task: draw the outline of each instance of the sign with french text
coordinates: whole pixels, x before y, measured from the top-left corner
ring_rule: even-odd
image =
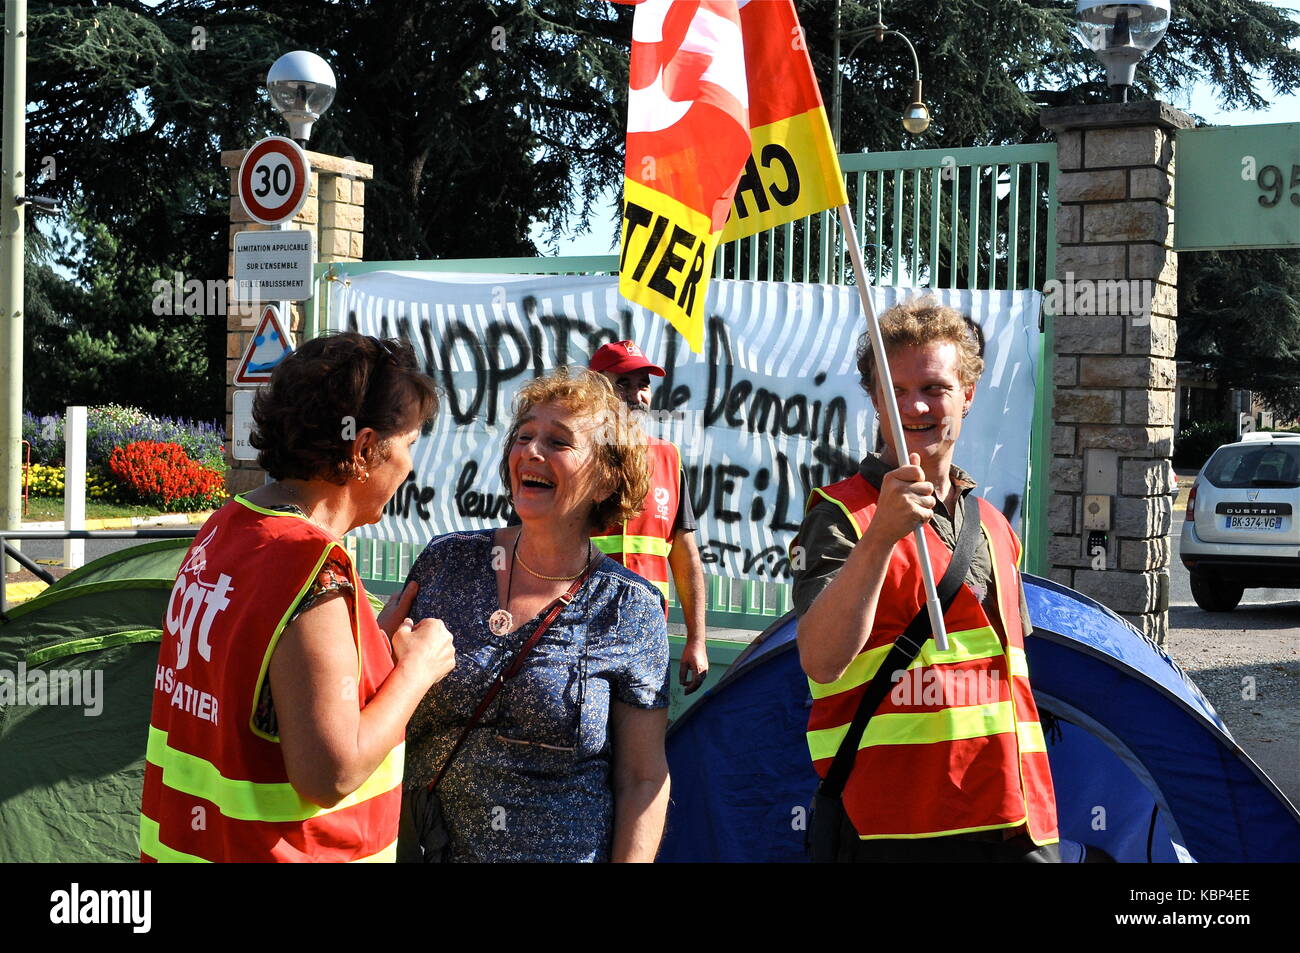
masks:
[[[432,432],[417,441],[414,473],[389,502],[382,522],[356,530],[356,536],[420,544],[439,532],[504,525],[511,511],[498,473],[513,395],[523,383],[560,365],[582,365],[604,343],[630,339],[668,373],[657,386],[645,429],[678,445],[699,529],[697,539],[707,573],[745,579],[789,582],[788,545],[797,530],[809,489],[847,477],[874,443],[878,422],[857,377],[856,352],[865,324],[855,287],[719,280],[709,283],[703,351],[694,354],[671,327],[619,295],[617,277],[482,275],[390,270],[351,275],[330,298],[328,328],[406,339],[444,394]],[[978,480],[978,491],[1019,525],[1026,487],[1039,340],[1037,292],[939,290],[934,296],[975,319],[985,342],[985,368],[970,415],[963,423],[955,460]],[[878,288],[873,290],[879,311],[926,289]]]
[[[269,231],[240,231],[235,234],[234,258],[237,301],[304,301],[313,296],[312,270],[315,259],[314,237],[311,232],[300,229]]]

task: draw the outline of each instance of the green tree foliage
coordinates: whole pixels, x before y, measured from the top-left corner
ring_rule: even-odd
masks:
[[[1179,254],[1179,282],[1178,359],[1211,366],[1221,387],[1254,390],[1274,413],[1287,420],[1300,417],[1300,251],[1267,249]]]
[[[917,138],[903,132],[898,118],[911,97],[913,66],[905,45],[895,37],[844,40],[842,151],[975,146],[1045,141],[1051,136],[1038,125],[1039,107],[1103,101],[1108,95],[1101,63],[1074,38],[1074,0],[892,0],[880,10],[887,27],[903,32],[915,45],[932,116],[931,128]],[[1262,89],[1270,87],[1280,92],[1300,89],[1300,50],[1290,48],[1300,36],[1300,24],[1282,8],[1251,0],[1176,0],[1166,38],[1138,65],[1135,98],[1175,100],[1197,82],[1210,83],[1227,107],[1262,108],[1268,105]],[[811,0],[797,3],[825,96],[829,102],[832,76],[831,43],[837,0]],[[840,0],[843,31],[859,30],[876,22],[877,4],[868,0]]]
[[[36,412],[55,411],[70,403],[134,402],[154,412],[211,418],[222,415],[225,314],[171,315],[154,313],[153,281],[178,273],[201,280],[225,278],[229,174],[218,165],[218,150],[251,141],[265,121],[257,86],[280,43],[267,15],[211,3],[205,32],[196,33],[181,3],[121,3],[95,5],[70,3],[30,4],[28,39],[28,175],[34,192],[59,198],[69,212],[56,220],[28,218],[52,238],[41,244],[33,227],[30,234],[25,375],[25,405]]]
[[[538,254],[528,235],[534,220],[562,229],[574,215],[582,220],[607,183],[619,180],[629,9],[595,0],[532,4],[470,0],[447,2],[277,0],[275,4],[208,0],[30,4],[28,165],[41,193],[62,198],[71,213],[48,231],[55,246],[37,249],[29,281],[27,404],[44,411],[75,402],[136,399],[149,410],[211,417],[222,412],[225,316],[154,315],[152,282],[179,272],[186,278],[222,279],[227,271],[229,175],[218,163],[220,150],[245,148],[262,135],[286,132],[261,91],[266,69],[277,56],[294,48],[314,49],[332,62],[341,91],[310,147],[376,164],[367,202],[367,257],[392,259]]]
[[[54,247],[32,250],[27,375],[30,408],[49,411],[72,401],[134,400],[155,411],[209,417],[221,414],[225,316],[156,315],[150,307],[158,278],[222,279],[227,272],[229,175],[219,164],[219,151],[245,148],[264,134],[285,132],[261,89],[266,69],[279,54],[295,48],[313,49],[331,62],[339,81],[339,98],[315,132],[311,148],[372,163],[376,177],[367,190],[366,253],[371,260],[538,254],[529,236],[532,224],[612,230],[612,222],[589,222],[595,200],[621,180],[630,7],[599,0],[119,0],[113,3],[41,2],[29,2],[29,174],[37,192],[62,198],[71,212],[56,226],[45,225]],[[890,0],[884,19],[915,41],[934,118],[930,133],[906,142],[897,117],[911,95],[912,64],[900,42],[845,41],[844,149],[961,146],[1041,140],[1038,105],[1101,99],[1101,69],[1071,36],[1073,2],[1059,0]],[[1282,91],[1300,87],[1300,52],[1289,48],[1300,30],[1280,9],[1249,0],[1179,0],[1167,39],[1139,69],[1140,95],[1182,89],[1198,77],[1212,82],[1227,105],[1262,106],[1264,83]],[[836,0],[799,0],[798,7],[823,88],[829,95]],[[843,28],[863,27],[875,20],[875,4],[843,0]]]

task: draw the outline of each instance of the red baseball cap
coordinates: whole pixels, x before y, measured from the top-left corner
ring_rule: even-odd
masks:
[[[588,365],[589,370],[605,373],[622,374],[645,369],[651,375],[663,377],[666,371],[650,362],[636,344],[629,339],[604,345],[593,354]]]

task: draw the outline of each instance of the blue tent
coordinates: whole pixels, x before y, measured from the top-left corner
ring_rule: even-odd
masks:
[[[1077,843],[1100,848],[1121,862],[1176,861],[1223,862],[1300,860],[1300,813],[1237,744],[1209,702],[1164,651],[1103,605],[1041,577],[1023,576],[1034,633],[1026,647],[1036,700],[1043,714],[1056,790],[1064,859],[1078,859]],[[767,629],[732,665],[723,679],[673,725],[668,742],[673,797],[660,861],[802,861],[806,812],[817,784],[804,737],[811,699],[796,656],[794,615],[787,615]]]

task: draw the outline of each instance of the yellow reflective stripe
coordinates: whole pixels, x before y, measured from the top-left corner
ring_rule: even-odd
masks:
[[[938,664],[949,664],[999,656],[1003,653],[1001,643],[992,627],[984,627],[948,633],[949,648],[946,652],[935,649],[933,640],[927,640],[916,659],[910,664],[909,669]],[[836,682],[822,684],[809,679],[810,691],[815,700],[861,686],[872,678],[893,645],[882,645],[859,654]]]
[[[1027,658],[1024,649],[1013,646],[1008,646],[1009,664],[1009,671],[1012,676],[1028,677],[1028,673]]]
[[[608,555],[616,555],[622,552],[623,535],[593,536],[592,541],[600,551]]]
[[[864,684],[870,680],[892,646],[883,645],[861,653],[853,659],[840,678],[830,683],[819,683],[809,677],[808,681],[811,695],[814,700],[840,693]]]
[[[309,588],[317,578],[324,563],[335,547],[335,543],[328,543],[313,568],[307,576],[299,591],[287,608],[277,625],[265,650],[256,681],[257,686],[249,713],[248,726],[251,732],[259,737],[279,744],[278,736],[267,733],[256,724],[256,714],[259,709],[263,688],[269,685],[268,678],[269,665],[273,654],[293,612],[306,594]],[[359,638],[356,642],[358,649],[358,657],[360,658]],[[360,671],[358,671],[358,681],[360,681]],[[252,504],[246,504],[255,509]]]
[[[141,853],[158,862],[171,863],[211,863],[207,859],[179,851],[167,846],[161,842],[159,824],[142,814],[140,825],[140,845]],[[397,839],[374,854],[351,861],[351,863],[396,863]]]
[[[159,836],[159,824],[142,814],[140,821],[140,852],[158,862],[169,863],[210,863],[207,859],[178,851],[162,843]]]
[[[927,744],[990,736],[1014,730],[1012,702],[1003,701],[980,705],[945,709],[933,712],[894,712],[874,715],[859,743],[859,749],[880,745]],[[808,744],[813,761],[834,756],[848,729],[847,725],[808,732]]]
[[[1046,752],[1047,748],[1041,725],[1037,722],[1017,722],[1017,735],[1018,743],[1021,754],[1036,752]]]
[[[835,757],[840,745],[851,726],[848,723],[830,728],[807,731],[807,741],[812,761]]]
[[[167,733],[150,725],[146,760],[162,770],[162,783],[168,788],[213,802],[224,816],[234,819],[273,822],[300,821],[345,809],[390,791],[401,783],[404,764],[404,742],[397,745],[359,788],[332,808],[322,808],[302,798],[289,783],[261,783],[225,778],[213,764],[197,756],[171,748],[167,742]]]
[[[397,842],[396,839],[380,851],[370,856],[356,859],[349,863],[395,863],[397,854]]]
[[[665,557],[670,553],[671,543],[663,538],[624,534],[592,537],[592,541],[602,552],[613,555],[618,553],[651,555]]]
[[[854,514],[845,503],[826,493],[820,488],[814,488],[808,499],[807,509],[811,509],[816,502],[814,496],[819,496],[837,506],[845,515],[848,519],[856,534],[857,538],[861,538],[863,531],[859,525]]]
[[[917,834],[874,834],[866,836],[859,835],[859,840],[884,840],[921,839],[994,830],[1015,828],[1026,824],[1027,817],[1023,817],[1018,820],[989,825],[934,831]],[[1051,843],[1056,843],[1055,839]]]
[[[665,599],[667,599],[669,595],[669,585],[667,582],[657,581],[651,581],[662,593]]]

